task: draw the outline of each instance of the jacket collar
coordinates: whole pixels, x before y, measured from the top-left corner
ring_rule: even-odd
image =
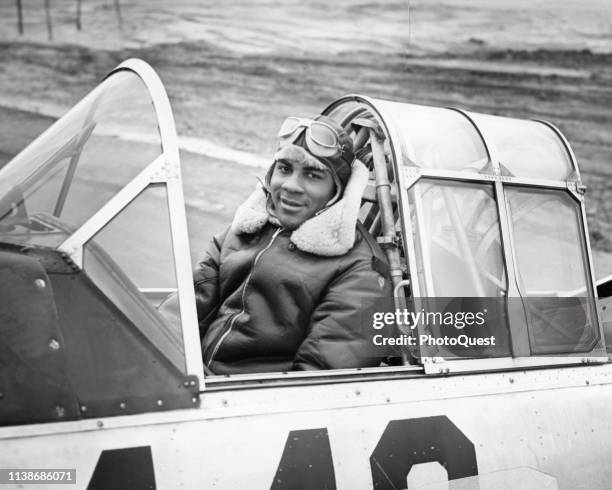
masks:
[[[368,178],[368,170],[361,162],[355,161],[351,175],[346,187],[342,198],[319,214],[309,219],[292,232],[290,239],[301,251],[323,256],[335,256],[344,255],[353,247],[355,239],[355,230],[362,197]],[[238,209],[234,217],[231,227],[236,234],[249,234],[257,232],[269,221],[278,226],[276,219],[267,212],[267,197],[262,187],[258,187]]]

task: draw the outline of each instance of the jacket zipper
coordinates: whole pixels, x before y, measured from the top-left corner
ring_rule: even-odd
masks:
[[[254,272],[255,267],[261,257],[272,245],[277,236],[283,231],[283,228],[279,228],[273,235],[269,242],[256,256],[253,262],[253,264],[245,282],[241,296],[242,306],[241,311],[232,318],[229,324],[229,328],[222,334],[213,349],[206,366],[209,368],[215,356],[224,340],[225,340],[231,331],[238,317],[245,312],[245,297],[248,284]]]

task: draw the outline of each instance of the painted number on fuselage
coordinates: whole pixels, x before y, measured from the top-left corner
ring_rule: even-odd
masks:
[[[474,445],[445,415],[389,421],[370,458],[372,484],[375,489],[392,489],[405,488],[408,474],[414,465],[431,462],[439,462],[447,471],[449,480],[477,475],[478,471]],[[327,428],[307,430],[293,431],[289,433],[277,471],[271,486],[271,490],[297,489],[304,490],[326,489],[336,490],[335,475]]]
[[[151,450],[150,446],[137,447],[107,450],[102,451],[89,484],[86,490],[116,490],[120,489],[141,490],[152,490],[156,488]]]
[[[449,480],[477,475],[478,471],[474,445],[445,415],[411,419],[397,420],[389,422],[370,458],[373,488],[378,489],[390,489],[405,488],[408,474],[414,465],[436,461],[446,469]]]
[[[445,415],[389,421],[370,457],[370,463],[373,487],[378,490],[405,488],[408,474],[414,465],[431,462],[438,462],[447,470],[449,480],[477,475],[478,471],[474,445]],[[310,490],[321,489],[336,490],[335,473],[327,428],[290,431],[271,488],[275,490],[293,489]],[[87,490],[104,490],[128,488],[132,490],[154,490],[156,486],[150,446],[108,450],[102,451]]]
[[[283,453],[270,490],[317,489],[336,490],[334,469],[327,428],[316,429],[291,431],[288,436]]]

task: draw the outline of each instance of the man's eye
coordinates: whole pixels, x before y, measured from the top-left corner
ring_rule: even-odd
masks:
[[[277,168],[280,173],[286,174],[290,172],[290,168],[286,165],[278,165]]]
[[[308,178],[316,180],[320,180],[322,177],[319,173],[315,172],[307,172],[307,174],[306,174]]]

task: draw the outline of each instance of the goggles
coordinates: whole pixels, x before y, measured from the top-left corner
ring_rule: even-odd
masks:
[[[304,118],[289,117],[282,123],[278,134],[280,146],[284,146],[295,142],[302,133],[305,127],[305,141],[308,149],[314,156],[324,158],[331,158],[340,156],[342,160],[350,166],[353,162],[354,158],[353,152],[340,143],[339,136],[336,130],[330,125],[322,121],[313,120]]]

